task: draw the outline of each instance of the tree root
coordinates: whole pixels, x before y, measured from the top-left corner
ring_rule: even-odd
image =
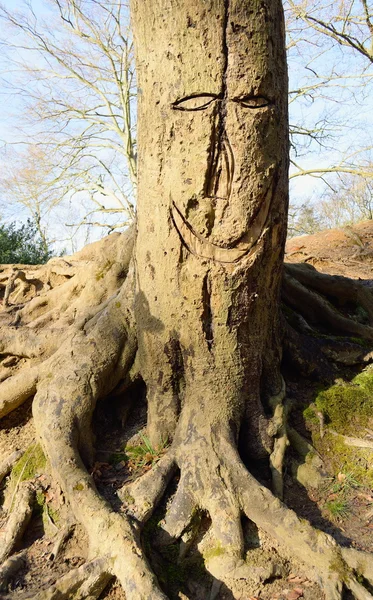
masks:
[[[319,272],[311,265],[302,263],[298,264],[285,263],[284,267],[286,272],[288,273],[300,283],[304,286],[311,288],[325,296],[332,297],[343,303],[350,301],[363,307],[368,315],[370,325],[373,325],[373,297],[371,292],[360,282],[343,276],[323,274]]]
[[[126,517],[117,513],[99,496],[92,478],[88,473],[84,463],[89,464],[92,457],[91,418],[97,399],[107,394],[131,368],[136,350],[135,328],[131,311],[133,289],[133,271],[120,292],[98,319],[89,324],[84,331],[76,334],[71,341],[48,361],[48,369],[52,376],[41,380],[33,405],[35,424],[53,472],[65,493],[75,517],[87,530],[89,541],[89,558],[108,556],[109,572],[117,576],[125,591],[135,598],[164,599],[139,543],[136,532]]]
[[[16,450],[2,461],[0,464],[0,483],[2,482],[4,478],[12,469],[14,465],[21,457],[23,453],[22,451],[18,450]]]
[[[46,350],[51,341],[50,339],[46,340],[42,340],[35,332],[26,327],[15,328],[2,326],[2,335],[0,343],[0,354],[10,354],[14,356],[30,358],[41,356]]]
[[[274,445],[272,453],[270,455],[270,465],[272,476],[272,481],[273,491],[276,496],[281,499],[283,498],[283,466],[285,457],[286,449],[289,444],[287,429],[287,408],[284,403],[285,393],[286,393],[285,382],[283,381],[282,389],[278,395],[274,396],[269,400],[269,404],[273,411],[273,416],[271,420],[269,433],[274,439]]]
[[[282,296],[286,303],[302,314],[306,318],[308,322],[321,324],[328,327],[333,331],[341,335],[341,333],[360,337],[364,339],[373,340],[373,327],[364,325],[345,317],[336,311],[328,301],[315,292],[307,288],[292,276],[285,272],[283,277]]]
[[[145,522],[151,515],[154,509],[163,495],[175,471],[175,463],[173,454],[169,450],[156,464],[153,469],[137,480],[133,484],[124,486],[120,491],[119,495],[128,506],[127,513],[140,522]]]
[[[204,557],[207,568],[217,580],[210,598],[217,596],[221,580],[248,578],[260,582],[282,574],[281,567],[272,561],[265,567],[255,567],[245,560],[241,517],[245,515],[305,565],[312,579],[321,585],[327,600],[341,600],[343,585],[351,590],[357,600],[373,599],[358,579],[358,575],[373,583],[373,564],[371,555],[351,549],[340,548],[330,536],[315,529],[280,502],[283,489],[282,466],[289,439],[303,457],[313,448],[288,426],[284,387],[270,402],[273,413],[268,434],[274,438],[274,447],[270,457],[275,496],[247,471],[236,450],[236,440],[225,421],[211,424],[208,414],[203,415],[198,406],[194,412],[184,404],[170,450],[141,478],[123,488],[119,494],[127,505],[127,514],[118,513],[100,496],[88,471],[93,455],[91,420],[97,400],[106,396],[127,376],[134,364],[137,347],[134,318],[132,314],[134,273],[131,268],[126,281],[118,292],[123,276],[119,264],[109,266],[84,288],[93,271],[77,283],[70,267],[68,281],[63,284],[65,305],[60,316],[57,311],[59,286],[34,299],[29,306],[7,312],[5,320],[18,313],[19,329],[6,329],[7,339],[3,339],[2,350],[15,352],[17,343],[19,355],[28,357],[31,367],[4,380],[1,388],[0,417],[5,416],[36,392],[33,409],[36,428],[53,473],[61,486],[74,517],[87,531],[89,543],[87,563],[60,578],[52,587],[37,594],[36,600],[97,598],[113,576],[118,578],[129,600],[166,600],[141,548],[140,525],[148,519],[163,496],[176,470],[180,468],[180,479],[161,526],[160,545],[181,539],[180,553],[186,553],[191,537],[191,525],[197,511],[209,512],[216,544]],[[5,561],[0,576],[3,586],[23,563],[20,555],[7,559],[21,537],[31,515],[34,491],[31,483],[23,482],[18,489],[16,501],[6,526],[4,550],[0,553],[0,560]],[[296,303],[311,301],[308,316],[324,314],[324,323],[340,329],[341,320],[348,333],[373,339],[373,328],[367,328],[341,316],[314,292],[306,290],[294,270],[288,277],[288,296],[296,290]],[[69,533],[67,528],[56,538],[51,557],[56,556]],[[57,349],[58,332],[67,324],[69,328],[65,343]],[[0,468],[0,476],[8,472],[13,461],[10,457]],[[326,279],[317,279],[312,288],[321,293]],[[353,297],[368,307],[369,298],[365,294]],[[11,341],[13,331],[20,334]],[[42,337],[50,334],[48,344]]]
[[[0,418],[4,417],[20,406],[35,394],[39,377],[39,367],[34,367],[32,368],[23,370],[15,375],[11,377],[1,384],[0,393]]]
[[[246,578],[256,581],[264,581],[283,574],[281,568],[274,562],[268,563],[266,567],[255,567],[243,559],[243,538],[241,526],[241,514],[245,515],[283,547],[286,555],[291,554],[306,565],[308,576],[322,587],[326,600],[341,600],[343,586],[351,590],[357,600],[372,600],[370,593],[359,581],[362,575],[368,582],[373,583],[373,559],[369,554],[352,549],[341,548],[330,535],[316,530],[307,522],[299,518],[266,488],[261,485],[247,470],[241,461],[229,432],[205,430],[195,443],[189,437],[187,447],[177,435],[171,449],[171,457],[169,461],[164,460],[161,470],[163,475],[153,470],[130,487],[136,507],[130,509],[132,513],[149,519],[149,509],[143,506],[158,496],[167,466],[171,469],[174,459],[182,471],[177,490],[163,520],[159,524],[163,531],[164,543],[174,543],[187,529],[196,510],[208,511],[212,521],[212,528],[216,545],[205,553],[205,564],[209,572],[219,581]],[[147,487],[158,491],[146,496],[145,491]]]
[[[15,269],[10,276],[7,284],[6,285],[3,300],[3,305],[8,308],[9,304],[9,298],[14,288],[16,279],[20,279],[22,281],[26,284],[33,284],[36,288],[39,281],[32,278],[28,280],[23,270],[19,269]]]
[[[363,448],[373,449],[373,441],[361,438],[357,438],[344,435],[337,432],[329,428],[326,430],[333,435],[336,436],[340,437],[343,439],[343,443],[348,446],[352,447]]]
[[[51,560],[56,559],[65,543],[69,538],[72,535],[75,525],[74,523],[70,523],[66,525],[56,534],[56,538],[50,555]]]
[[[32,485],[28,482],[22,482],[19,487],[11,509],[11,513],[6,524],[5,531],[3,534],[3,542],[0,551],[0,563],[2,563],[11,553],[22,537],[25,530],[30,520],[32,514],[35,495],[35,491]]]
[[[35,596],[35,600],[70,600],[72,597],[75,600],[82,600],[87,598],[94,600],[98,598],[109,582],[112,577],[108,570],[107,562],[105,558],[100,558],[88,562],[77,568],[70,571],[65,575],[56,581],[49,589],[41,591]]]
[[[9,581],[15,576],[17,572],[25,566],[26,562],[25,551],[22,551],[8,558],[3,564],[0,569],[0,591],[6,591]]]

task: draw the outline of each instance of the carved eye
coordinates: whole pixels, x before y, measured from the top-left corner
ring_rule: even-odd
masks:
[[[239,98],[235,99],[235,102],[238,102],[242,106],[249,109],[257,109],[267,107],[270,103],[269,99],[263,96],[245,96],[247,97]]]
[[[213,102],[220,97],[213,94],[201,94],[195,96],[187,97],[177,101],[172,104],[172,108],[176,110],[191,111],[197,111],[205,109]]]

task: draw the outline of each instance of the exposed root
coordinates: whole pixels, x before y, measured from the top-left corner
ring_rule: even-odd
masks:
[[[329,428],[328,427],[328,432],[335,436],[341,437],[343,441],[344,444],[351,447],[364,448],[373,449],[373,441],[371,440],[361,438],[357,438],[343,435]]]
[[[15,356],[31,358],[38,357],[45,352],[51,340],[43,340],[33,331],[25,327],[15,328],[3,326],[0,344],[0,354],[11,354]]]
[[[213,425],[197,404],[192,410],[184,403],[171,448],[144,476],[121,490],[120,495],[127,506],[127,514],[118,513],[100,496],[88,471],[93,455],[91,419],[97,401],[121,385],[133,366],[137,348],[133,315],[133,271],[118,291],[124,276],[120,260],[92,277],[92,273],[74,282],[77,266],[66,264],[64,291],[64,305],[61,314],[58,309],[60,287],[53,288],[52,278],[43,284],[42,295],[36,296],[28,306],[9,309],[5,316],[6,327],[0,351],[28,358],[30,366],[6,379],[1,386],[0,417],[8,414],[36,392],[33,408],[36,428],[53,473],[61,486],[74,517],[87,531],[89,543],[87,563],[63,576],[51,588],[38,593],[36,600],[97,599],[112,577],[118,577],[129,600],[166,600],[141,548],[139,524],[147,520],[163,496],[176,470],[180,468],[180,479],[161,526],[162,533],[156,541],[161,545],[181,540],[180,555],[184,555],[193,537],[193,521],[200,512],[209,512],[216,545],[205,557],[205,565],[216,578],[210,597],[217,597],[222,580],[247,578],[256,581],[264,581],[284,574],[281,565],[273,561],[262,567],[255,567],[244,559],[244,542],[241,521],[244,514],[305,565],[312,579],[320,584],[327,600],[341,600],[344,586],[350,589],[357,600],[372,600],[372,596],[360,582],[359,575],[373,583],[373,565],[371,556],[355,550],[340,548],[329,535],[317,531],[285,506],[247,471],[236,451],[236,440],[229,428],[224,410]],[[290,440],[303,458],[315,449],[287,424],[287,410],[284,387],[270,402],[273,413],[267,435],[275,440],[270,457],[274,494],[283,497],[283,466],[286,447]],[[21,538],[32,511],[35,490],[30,483],[22,482],[6,527],[0,561],[5,561],[0,572],[0,585],[6,586],[9,580],[24,563],[24,553],[8,558]],[[311,304],[305,310],[307,319],[323,316],[325,325],[373,340],[373,330],[343,317],[315,292],[306,290],[294,269],[287,280],[288,296],[296,291],[295,303]],[[57,534],[50,558],[58,556],[71,530],[71,524]],[[371,317],[368,295],[357,288],[355,296],[350,298],[364,306]],[[0,482],[18,458],[19,454],[8,457],[0,467]],[[326,280],[314,278],[313,289],[321,293]],[[68,325],[62,346],[58,349],[59,333]],[[19,323],[16,329],[9,326],[10,317]],[[8,298],[14,298],[15,290],[9,292]]]
[[[272,474],[272,484],[274,494],[281,499],[283,498],[283,467],[286,449],[289,444],[287,432],[287,408],[283,402],[286,390],[284,380],[280,393],[270,399],[269,404],[273,411],[273,416],[270,425],[270,435],[275,438],[273,450],[270,456],[270,466]]]
[[[16,450],[16,451],[12,453],[7,457],[0,463],[0,484],[4,478],[11,470],[14,465],[21,457],[23,453],[22,451],[18,450]]]
[[[128,507],[128,513],[139,521],[144,522],[151,516],[154,508],[158,503],[165,491],[167,486],[175,471],[175,463],[173,454],[170,450],[166,455],[163,456],[149,472],[129,486],[124,486],[119,494]]]
[[[39,377],[39,367],[34,367],[32,368],[23,370],[2,383],[0,389],[0,418],[4,417],[24,403],[28,399],[35,394]]]
[[[35,495],[35,491],[32,485],[28,482],[22,482],[19,487],[12,506],[11,509],[11,513],[6,524],[2,537],[2,545],[0,549],[0,563],[2,563],[11,553],[17,544],[21,539],[26,528],[30,520],[32,514]]]
[[[0,591],[4,591],[6,590],[10,580],[15,576],[17,572],[23,568],[26,564],[25,551],[22,551],[8,558],[3,564],[0,568]]]
[[[132,598],[164,599],[140,545],[135,531],[126,517],[116,513],[99,495],[83,461],[89,465],[92,455],[91,420],[97,399],[107,394],[131,368],[136,350],[135,329],[131,310],[133,289],[133,273],[127,280],[120,292],[98,319],[88,324],[84,331],[76,334],[68,345],[50,359],[47,366],[53,376],[40,382],[33,406],[35,424],[54,473],[68,500],[75,517],[88,531],[90,557],[108,557],[110,573],[116,575],[126,592],[130,592]]]
[[[75,600],[82,600],[86,598],[94,600],[98,598],[112,577],[108,571],[108,566],[105,558],[100,558],[88,562],[77,568],[70,571],[65,575],[59,579],[48,589],[40,592],[35,596],[35,600],[70,600],[72,597]]]
[[[357,581],[355,577],[350,577],[347,581],[348,588],[351,590],[357,600],[373,600],[373,596]]]
[[[342,557],[351,568],[357,573],[366,577],[369,581],[373,581],[373,564],[372,555],[368,553],[351,548],[341,548]]]
[[[10,276],[4,292],[3,304],[5,307],[9,306],[9,298],[14,289],[15,285],[15,281],[18,279],[23,282],[27,285],[33,284],[36,290],[38,286],[39,280],[32,278],[28,279],[24,271],[20,269],[16,269]]]
[[[283,278],[282,295],[286,303],[302,314],[311,323],[318,323],[329,327],[333,331],[339,334],[343,333],[360,337],[364,339],[373,340],[373,327],[364,325],[345,317],[334,309],[331,304],[318,294],[307,288],[295,278],[285,272]]]
[[[370,324],[373,325],[373,297],[371,292],[360,282],[343,276],[323,274],[319,272],[311,265],[302,263],[298,264],[285,263],[284,267],[286,272],[296,279],[304,286],[309,287],[325,296],[332,296],[340,302],[350,301],[363,307],[368,315]]]
[[[52,560],[56,559],[60,552],[62,548],[66,542],[72,534],[75,526],[76,525],[72,523],[70,523],[65,526],[56,534],[56,538],[51,552],[50,557]]]
[[[357,560],[356,553],[352,562],[348,553],[344,553],[332,537],[325,533],[316,530],[307,522],[298,518],[295,513],[273,497],[271,493],[257,482],[247,471],[237,455],[234,460],[232,452],[230,457],[237,465],[231,464],[231,472],[235,473],[234,480],[238,489],[241,506],[247,516],[295,555],[307,566],[313,579],[320,583],[328,600],[341,598],[342,582],[359,598],[356,592],[365,588],[359,587],[353,573]],[[362,552],[355,551],[360,558],[360,573],[371,583],[373,582],[372,573],[373,559]],[[366,595],[365,599],[371,598],[370,594]]]
[[[308,577],[320,585],[327,600],[342,600],[343,586],[351,590],[357,600],[371,600],[372,596],[358,580],[360,575],[373,584],[373,560],[370,555],[356,550],[340,548],[331,536],[315,529],[307,522],[301,519],[249,473],[241,461],[229,432],[206,430],[194,441],[189,437],[187,446],[183,444],[177,434],[171,451],[181,470],[181,476],[177,491],[167,511],[164,519],[159,525],[163,530],[164,543],[171,543],[180,538],[188,527],[196,510],[207,510],[211,518],[215,546],[205,554],[205,564],[210,573],[219,581],[246,578],[256,581],[265,581],[284,574],[281,566],[271,561],[264,567],[256,567],[243,560],[243,538],[240,517],[244,514],[284,548],[286,555],[292,554],[306,566]],[[138,491],[148,486],[160,489],[160,476],[155,472],[149,472],[135,485]],[[148,517],[150,513],[138,506],[136,514],[143,514]],[[211,592],[213,598],[218,587]],[[143,494],[142,503],[147,501]],[[139,495],[135,500],[139,503]]]

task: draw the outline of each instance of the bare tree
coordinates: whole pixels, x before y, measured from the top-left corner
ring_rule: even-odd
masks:
[[[335,3],[324,0],[317,2],[309,0],[284,0],[287,23],[288,51],[290,74],[296,69],[297,77],[291,77],[292,85],[289,92],[290,112],[290,132],[292,144],[291,177],[312,176],[325,181],[327,186],[331,174],[338,172],[364,174],[364,154],[371,146],[371,140],[366,131],[366,124],[358,118],[367,108],[366,99],[371,94],[372,76],[372,14],[372,10],[367,1],[345,0]],[[350,133],[354,127],[356,133],[354,142]],[[310,151],[314,154],[313,165],[309,159]],[[322,153],[323,160],[318,159],[317,152]]]
[[[288,236],[291,237],[299,235],[306,235],[315,233],[323,229],[323,222],[319,215],[315,206],[310,199],[306,202],[304,202],[299,206],[290,205],[288,216]]]
[[[347,174],[342,174],[337,175],[331,182],[331,185],[317,204],[316,209],[322,222],[324,228],[341,227],[339,226],[349,225],[366,220],[371,220],[373,217],[373,178],[361,177],[357,175]]]
[[[130,223],[134,215],[133,205],[136,185],[136,146],[134,116],[135,80],[132,43],[128,26],[128,8],[125,2],[110,0],[89,2],[85,0],[45,0],[42,8],[34,9],[32,1],[25,2],[21,10],[9,10],[4,6],[0,6],[0,16],[6,26],[7,69],[10,73],[6,80],[9,92],[16,98],[18,115],[22,112],[22,118],[12,137],[12,141],[40,148],[40,155],[48,156],[48,163],[53,165],[53,174],[44,179],[43,161],[40,162],[40,185],[56,197],[65,198],[82,191],[92,199],[91,208],[82,221],[86,223],[98,222],[108,226],[106,216],[115,215],[109,222],[110,227],[118,227]],[[2,180],[8,189],[8,200],[22,201],[17,188],[12,187],[12,181],[5,176]],[[35,163],[35,149],[31,161]],[[122,215],[118,223],[118,212]]]

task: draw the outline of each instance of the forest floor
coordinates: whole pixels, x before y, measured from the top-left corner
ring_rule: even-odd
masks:
[[[373,492],[367,478],[360,478],[361,469],[356,471],[342,457],[339,462],[331,459],[326,449],[324,459],[325,473],[322,484],[315,487],[302,485],[294,478],[293,457],[289,450],[286,467],[284,501],[300,515],[318,528],[332,534],[340,543],[373,552]],[[44,499],[39,511],[35,510],[29,527],[17,551],[23,551],[24,567],[17,572],[8,589],[0,591],[0,599],[24,600],[34,598],[41,589],[47,588],[61,575],[85,561],[86,539],[81,527],[73,527],[58,552],[54,556],[56,540],[64,526],[64,498],[42,467],[33,473],[34,480],[42,479]],[[94,417],[97,453],[92,471],[98,490],[119,511],[124,510],[116,493],[126,482],[130,482],[150,468],[167,449],[152,449],[145,435],[146,405],[143,390],[137,390],[135,399],[127,416],[120,397],[99,404]],[[367,285],[373,287],[373,222],[365,222],[353,227],[294,238],[288,241],[286,260],[293,263],[308,262],[320,272],[365,280]],[[180,561],[175,546],[161,547],[157,544],[157,524],[162,517],[163,504],[145,527],[143,541],[154,570],[171,599],[209,600],[214,581],[204,570],[203,556],[209,525],[208,516],[202,515],[202,530],[206,534],[197,538],[185,558]],[[229,585],[215,586],[215,598],[222,600],[298,600],[323,600],[322,590],[309,580],[301,565],[285,559],[282,554],[283,575],[263,584],[239,580]],[[291,420],[293,426],[311,442],[313,431],[323,425],[307,422],[302,413],[314,403],[321,382],[302,378],[296,370],[285,366],[284,371],[288,397],[292,405]],[[0,421],[0,459],[15,450],[28,451],[36,443],[30,401]],[[243,524],[246,548],[254,563],[259,564],[276,555],[276,546],[248,521]],[[104,590],[101,599],[124,600],[125,596],[119,585],[114,581]],[[270,486],[270,473],[265,464],[252,465],[252,472],[266,485]],[[350,367],[340,367],[339,378],[351,380],[358,371]],[[373,418],[371,427],[354,433],[358,438],[373,439]],[[10,482],[9,476],[0,487],[0,504]],[[366,465],[367,472],[373,470],[373,450],[370,464]],[[0,511],[0,543],[3,523]],[[121,427],[126,415],[126,426]]]

